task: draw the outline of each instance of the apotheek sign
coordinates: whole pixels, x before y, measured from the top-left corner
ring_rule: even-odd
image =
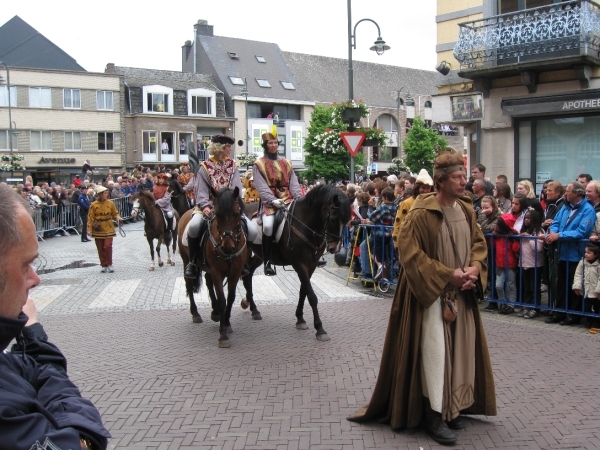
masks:
[[[77,159],[73,158],[46,158],[42,157],[38,162],[38,164],[75,164]]]
[[[600,110],[600,92],[591,92],[545,97],[533,97],[522,99],[506,100],[502,101],[502,107],[503,115],[523,115],[549,113],[563,113],[585,111]]]

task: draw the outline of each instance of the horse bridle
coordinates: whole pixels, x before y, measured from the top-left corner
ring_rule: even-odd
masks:
[[[333,211],[339,210],[340,206],[330,205],[328,212],[323,222],[323,233],[319,233],[314,230],[295,216],[293,213],[296,205],[296,200],[294,200],[290,206],[290,210],[284,209],[284,213],[290,217],[290,234],[292,230],[302,239],[313,247],[316,254],[322,246],[327,247],[330,239],[328,238],[333,238],[338,242],[343,241],[343,236],[331,233],[332,232],[327,231],[327,224]],[[321,240],[320,244],[316,245],[311,241],[293,225],[294,220],[299,223],[316,237]],[[288,242],[291,242],[291,237],[288,233]]]
[[[222,243],[224,239],[228,238],[233,240],[234,244],[234,249],[238,247],[243,231],[241,222],[237,224],[237,226],[232,229],[223,231],[219,226],[218,221],[216,223],[219,236],[219,241],[217,241],[211,232],[212,224],[216,219],[216,216],[209,219],[208,228],[208,233],[211,244],[212,244],[218,258],[226,261],[230,265],[236,257],[242,253],[246,247],[247,241],[245,240],[241,248],[234,253],[227,253],[223,251]],[[234,237],[234,231],[237,231]]]

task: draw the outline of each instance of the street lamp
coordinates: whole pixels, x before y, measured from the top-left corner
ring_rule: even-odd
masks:
[[[0,65],[2,65],[5,67],[7,79],[8,106],[9,120],[9,145],[10,155],[12,156],[13,151],[12,140],[13,129],[12,126],[11,107],[10,78],[9,69],[7,65],[4,61],[0,61]],[[2,78],[0,75],[0,82]]]
[[[354,98],[353,85],[353,69],[352,50],[356,48],[356,29],[359,23],[366,21],[372,22],[377,28],[378,32],[378,36],[370,50],[375,51],[378,55],[382,55],[385,51],[390,49],[390,48],[381,37],[380,27],[373,19],[360,19],[352,28],[351,9],[351,0],[347,0],[348,20],[348,70],[349,92],[349,99],[351,102]],[[351,155],[350,174],[351,183],[355,182],[354,173],[354,157]],[[349,121],[349,131],[354,131],[354,121]]]
[[[245,100],[245,106],[246,138],[246,151],[247,157],[249,154],[249,140],[248,119],[248,98],[249,92],[248,90],[246,78],[244,78],[244,84],[241,91],[241,95],[244,96]]]

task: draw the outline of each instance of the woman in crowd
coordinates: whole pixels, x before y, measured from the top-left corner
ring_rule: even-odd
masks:
[[[494,194],[496,198],[498,206],[503,215],[511,211],[512,205],[511,199],[512,195],[510,187],[507,183],[496,183],[496,186],[494,190]]]
[[[97,199],[90,206],[88,215],[88,219],[91,229],[91,234],[95,241],[102,269],[101,273],[114,273],[112,255],[112,249],[113,239],[116,235],[113,220],[123,221],[122,220],[113,202],[108,200],[109,192],[107,188],[99,185],[96,189]]]
[[[523,195],[527,198],[531,199],[535,199],[536,197],[535,191],[531,181],[527,180],[522,180],[518,182],[517,187],[517,192]]]
[[[508,214],[512,215],[515,221],[514,223],[514,227],[516,230],[520,230],[522,226],[524,218],[524,212],[529,206],[527,197],[519,193],[513,197],[511,210]]]

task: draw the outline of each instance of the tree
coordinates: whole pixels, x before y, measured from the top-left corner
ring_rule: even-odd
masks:
[[[417,173],[423,168],[432,173],[434,160],[437,156],[438,148],[445,149],[448,143],[444,138],[438,135],[437,131],[430,128],[426,128],[424,120],[418,116],[413,119],[412,127],[407,134],[406,138],[403,142],[404,151],[406,155],[404,162],[411,172]]]
[[[302,176],[312,180],[322,178],[328,181],[343,180],[349,179],[350,167],[350,156],[339,135],[340,132],[347,131],[348,125],[341,120],[340,110],[343,106],[335,104],[329,107],[318,105],[314,109],[304,146],[307,153],[305,163],[308,169],[302,173]],[[355,164],[359,166],[364,165],[364,156],[361,152],[355,158]]]

